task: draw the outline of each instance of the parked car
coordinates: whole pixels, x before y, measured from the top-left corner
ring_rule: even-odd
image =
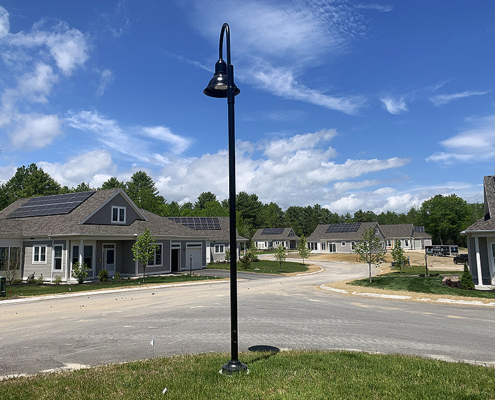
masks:
[[[455,255],[454,260],[453,258],[455,264],[464,264],[464,263],[468,264],[468,254],[460,254],[456,256]]]

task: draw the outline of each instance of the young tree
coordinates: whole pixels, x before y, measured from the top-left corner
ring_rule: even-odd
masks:
[[[297,248],[299,256],[303,259],[303,266],[304,264],[304,259],[308,259],[311,254],[311,250],[308,247],[306,239],[302,234],[297,245]]]
[[[395,263],[397,267],[398,266],[400,271],[402,271],[402,266],[406,264],[405,263],[406,258],[404,255],[404,251],[401,246],[401,241],[397,239],[395,242],[394,248],[392,249],[391,254]]]
[[[355,244],[354,251],[359,257],[360,260],[369,265],[369,277],[370,283],[372,280],[371,268],[372,264],[378,265],[384,261],[383,258],[386,252],[381,242],[379,237],[375,236],[375,228],[371,227],[364,232],[362,241]]]
[[[287,251],[286,249],[282,243],[281,242],[277,248],[276,247],[275,256],[276,259],[279,263],[280,270],[281,272],[281,268],[282,262],[286,261]]]
[[[138,236],[135,242],[132,247],[133,256],[134,256],[133,260],[140,262],[143,266],[143,284],[145,280],[146,268],[149,262],[153,260],[155,252],[158,246],[156,243],[155,237],[151,236],[150,230],[146,227],[141,235]]]

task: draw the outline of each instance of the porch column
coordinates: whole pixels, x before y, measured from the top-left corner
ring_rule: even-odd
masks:
[[[84,241],[83,239],[80,239],[79,252],[79,263],[82,264],[83,260]]]
[[[478,278],[478,286],[483,286],[482,277],[482,273],[480,256],[479,247],[479,242],[478,237],[475,237],[475,242],[476,258],[476,262]]]

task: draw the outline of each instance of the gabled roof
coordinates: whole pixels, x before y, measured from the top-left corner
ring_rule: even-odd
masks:
[[[414,228],[413,224],[394,224],[390,225],[379,225],[384,235],[388,239],[411,238],[412,238],[414,233]]]
[[[463,233],[467,232],[482,231],[495,231],[495,176],[484,176],[484,208],[485,216],[464,230]]]
[[[288,227],[289,228],[266,228],[258,229],[255,233],[252,238],[253,241],[271,241],[300,240],[299,236],[295,235],[295,234],[292,228]]]
[[[315,230],[307,239],[309,241],[330,240],[337,241],[343,240],[350,241],[358,241],[362,240],[364,233],[367,229],[377,227],[380,229],[378,222],[362,222],[356,232],[334,232],[328,233],[326,232],[331,225],[338,225],[336,224],[326,224],[318,225]],[[345,226],[347,224],[337,224]]]
[[[221,229],[195,229],[196,234],[200,236],[207,237],[211,241],[224,241],[228,242],[230,239],[230,221],[229,217],[213,217],[218,220]],[[246,241],[249,239],[240,236],[236,228],[236,240],[241,241]],[[181,220],[192,218],[199,218],[197,217],[182,217]],[[169,219],[172,223],[182,226],[179,222],[175,222]]]
[[[6,217],[23,204],[30,199],[20,199],[0,211],[0,237],[14,237],[27,238],[32,237],[88,235],[134,236],[141,233],[145,227],[149,228],[152,235],[157,236],[180,236],[190,237],[203,236],[193,230],[174,223],[165,218],[139,208],[125,195],[130,206],[134,208],[143,219],[137,219],[131,224],[126,226],[113,224],[102,225],[94,224],[82,224],[86,220],[99,209],[106,204],[118,194],[123,192],[122,189],[109,189],[107,190],[99,190],[68,214],[6,219]]]

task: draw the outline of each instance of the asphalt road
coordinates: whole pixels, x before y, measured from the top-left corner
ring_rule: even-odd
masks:
[[[82,296],[22,303],[0,301],[0,376],[15,374],[28,374],[80,366],[92,366],[160,356],[193,353],[230,351],[230,318],[229,283],[225,282],[199,285]],[[398,353],[472,362],[495,363],[495,350],[493,344],[493,333],[495,329],[495,314],[493,310],[473,306],[445,305],[346,296],[318,289],[320,284],[367,275],[367,266],[341,263],[320,262],[326,269],[324,273],[290,277],[252,277],[238,283],[239,317],[239,349],[246,352],[251,346],[272,346],[282,349],[350,349],[388,353]]]

